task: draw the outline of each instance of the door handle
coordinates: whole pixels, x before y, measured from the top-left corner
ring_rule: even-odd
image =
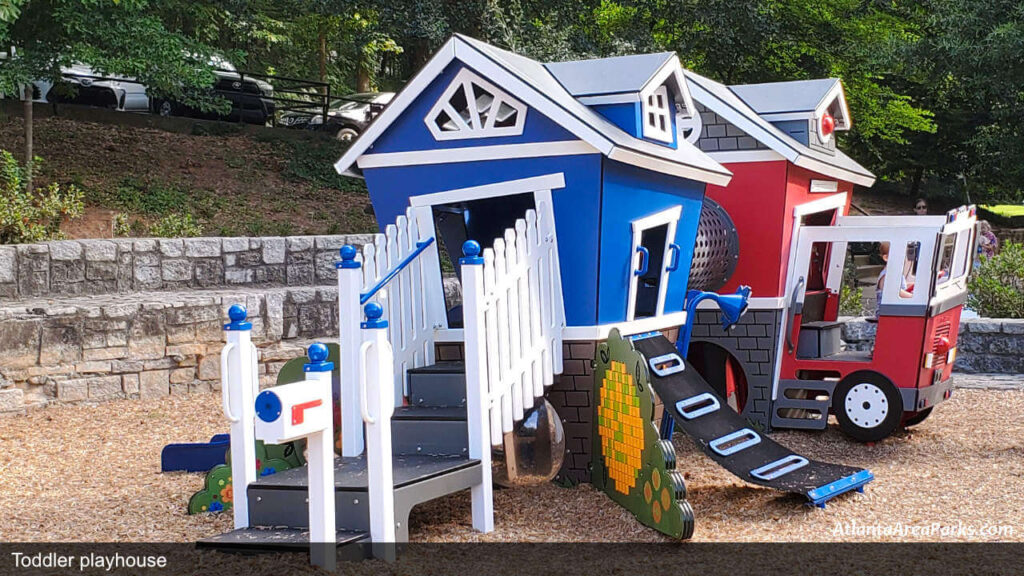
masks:
[[[795,318],[795,308],[797,297],[801,288],[805,284],[805,279],[801,276],[798,281],[791,294],[787,317],[787,323],[786,340],[789,353],[793,353],[794,347],[792,336],[794,327],[793,325]]]
[[[679,245],[675,243],[669,243],[669,249],[671,253],[670,262],[669,266],[666,269],[667,272],[672,272],[677,270],[679,265],[680,253],[681,249]]]
[[[649,261],[650,257],[648,249],[642,246],[638,246],[636,251],[641,254],[641,266],[639,270],[634,271],[634,275],[638,276],[642,276],[648,272]]]

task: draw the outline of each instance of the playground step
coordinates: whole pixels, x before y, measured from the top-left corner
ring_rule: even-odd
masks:
[[[393,459],[396,517],[400,542],[407,538],[407,513],[414,505],[467,488],[480,481],[482,473],[479,460],[456,456],[396,455]],[[261,478],[249,487],[247,495],[252,526],[303,528],[308,527],[308,509],[307,505],[308,483],[306,467],[300,467]],[[354,458],[336,458],[335,464],[336,516],[338,529],[369,531],[368,480],[365,456]]]
[[[309,531],[297,528],[281,527],[266,527],[256,526],[234,530],[208,538],[200,539],[197,543],[198,548],[210,548],[226,551],[248,552],[252,551],[269,552],[296,552],[310,548]],[[336,541],[339,548],[362,542],[368,542],[368,532],[356,530],[338,530]],[[346,559],[358,559],[366,555],[363,551],[355,549],[351,558],[345,555]]]
[[[461,455],[468,453],[468,430],[466,420],[466,409],[462,407],[436,407],[404,406],[396,409],[392,419],[392,450],[394,454]]]
[[[465,406],[466,398],[465,368],[463,362],[439,362],[432,365],[408,370],[407,375],[411,404],[415,406],[448,407]]]

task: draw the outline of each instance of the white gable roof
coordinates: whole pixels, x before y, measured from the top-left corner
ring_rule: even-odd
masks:
[[[419,73],[415,76],[359,138],[355,140],[335,165],[337,171],[346,174],[373,143],[416,99],[453,60],[459,60],[528,105],[553,120],[610,159],[671,175],[724,186],[731,180],[732,174],[700,150],[685,141],[680,141],[675,149],[635,138],[572,96],[554,77],[543,64],[462,35],[456,35],[446,43]]]
[[[744,101],[729,87],[685,69],[684,74],[694,99],[797,166],[822,174],[870,188],[875,181],[875,176],[868,170],[837,149],[833,155],[818,151],[799,142],[775,126]],[[830,85],[838,81],[830,80]]]

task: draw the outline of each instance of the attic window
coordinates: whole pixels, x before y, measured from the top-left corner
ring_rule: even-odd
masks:
[[[644,122],[643,133],[644,137],[666,142],[672,142],[672,129],[670,103],[666,86],[662,85],[647,96],[643,106]]]
[[[523,131],[526,109],[524,105],[468,69],[462,69],[456,76],[425,118],[425,123],[436,140],[448,140],[521,135]]]

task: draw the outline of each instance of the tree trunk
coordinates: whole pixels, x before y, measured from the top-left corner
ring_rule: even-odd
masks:
[[[914,172],[910,194],[911,198],[911,202],[915,202],[920,196],[920,187],[922,182],[924,169],[923,166],[916,167]]]
[[[319,31],[319,82],[326,84],[321,87],[321,92],[325,97],[327,94],[327,89],[326,85],[327,79],[327,44],[326,29],[324,25],[321,25]]]
[[[370,75],[365,62],[361,60],[359,66],[357,73],[357,92],[367,92],[371,91]]]
[[[31,84],[27,84],[24,88],[23,96],[24,104],[23,102],[24,110],[23,117],[25,136],[25,173],[26,189],[30,194],[33,190],[33,160],[34,156],[33,147],[33,103],[32,98],[33,92]]]

